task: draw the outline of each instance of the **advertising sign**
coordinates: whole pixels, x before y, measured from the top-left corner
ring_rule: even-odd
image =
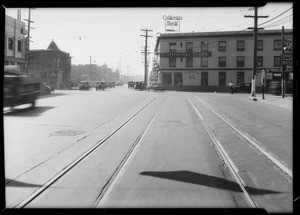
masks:
[[[211,57],[212,53],[208,51],[204,51],[206,52],[178,52],[164,53],[160,53],[160,57]]]

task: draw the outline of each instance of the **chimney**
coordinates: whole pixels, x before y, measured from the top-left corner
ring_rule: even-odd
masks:
[[[18,9],[17,14],[17,20],[21,21],[21,9]]]

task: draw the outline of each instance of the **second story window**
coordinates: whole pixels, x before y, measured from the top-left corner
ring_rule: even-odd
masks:
[[[281,56],[274,56],[274,67],[278,67],[281,66]]]
[[[219,51],[226,51],[226,41],[219,41]]]
[[[257,56],[257,67],[263,67],[263,56]]]
[[[245,41],[243,40],[238,40],[237,43],[237,51],[244,51],[245,49]]]
[[[219,67],[226,67],[226,57],[219,57]]]
[[[21,52],[22,48],[22,44],[21,40],[18,40],[18,47],[17,48],[18,52]]]
[[[282,48],[282,44],[281,40],[274,40],[274,50],[281,50]]]
[[[201,60],[201,67],[208,67],[208,58],[206,57],[202,57]]]
[[[176,67],[176,57],[170,57],[169,60],[169,67]]]
[[[170,43],[169,46],[169,52],[176,52],[176,43]]]
[[[208,51],[208,42],[201,42],[201,51]]]
[[[186,60],[186,67],[193,67],[193,57],[187,57]]]
[[[263,49],[263,40],[257,40],[257,49],[258,51],[262,51]]]
[[[14,42],[12,37],[9,37],[8,40],[8,48],[9,50],[13,50]]]
[[[193,42],[186,42],[186,52],[193,52]]]
[[[237,67],[244,67],[245,65],[244,66],[245,62],[245,57],[237,57]]]

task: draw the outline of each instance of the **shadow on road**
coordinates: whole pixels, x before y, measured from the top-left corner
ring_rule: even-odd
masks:
[[[238,192],[242,192],[242,191],[238,183],[230,181],[225,179],[194,172],[186,171],[172,171],[164,172],[149,171],[145,172],[141,172],[140,174],[142,175],[161,178],[166,179],[184,182],[194,184],[216,188],[226,190]],[[277,194],[281,193],[279,192],[270,190],[260,189],[250,187],[246,187],[246,188],[251,195]]]
[[[52,107],[45,106],[37,107],[32,108],[30,105],[29,107],[23,108],[14,108],[14,109],[3,113],[3,116],[10,116],[33,117],[41,115],[43,113],[48,110],[54,108]]]
[[[44,185],[35,184],[27,183],[13,180],[9,179],[5,179],[5,182],[6,186],[15,187],[41,187]]]

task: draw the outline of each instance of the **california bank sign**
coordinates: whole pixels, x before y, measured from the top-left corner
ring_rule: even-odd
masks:
[[[177,21],[182,20],[182,17],[180,16],[164,15],[163,18],[165,20],[179,20]]]

